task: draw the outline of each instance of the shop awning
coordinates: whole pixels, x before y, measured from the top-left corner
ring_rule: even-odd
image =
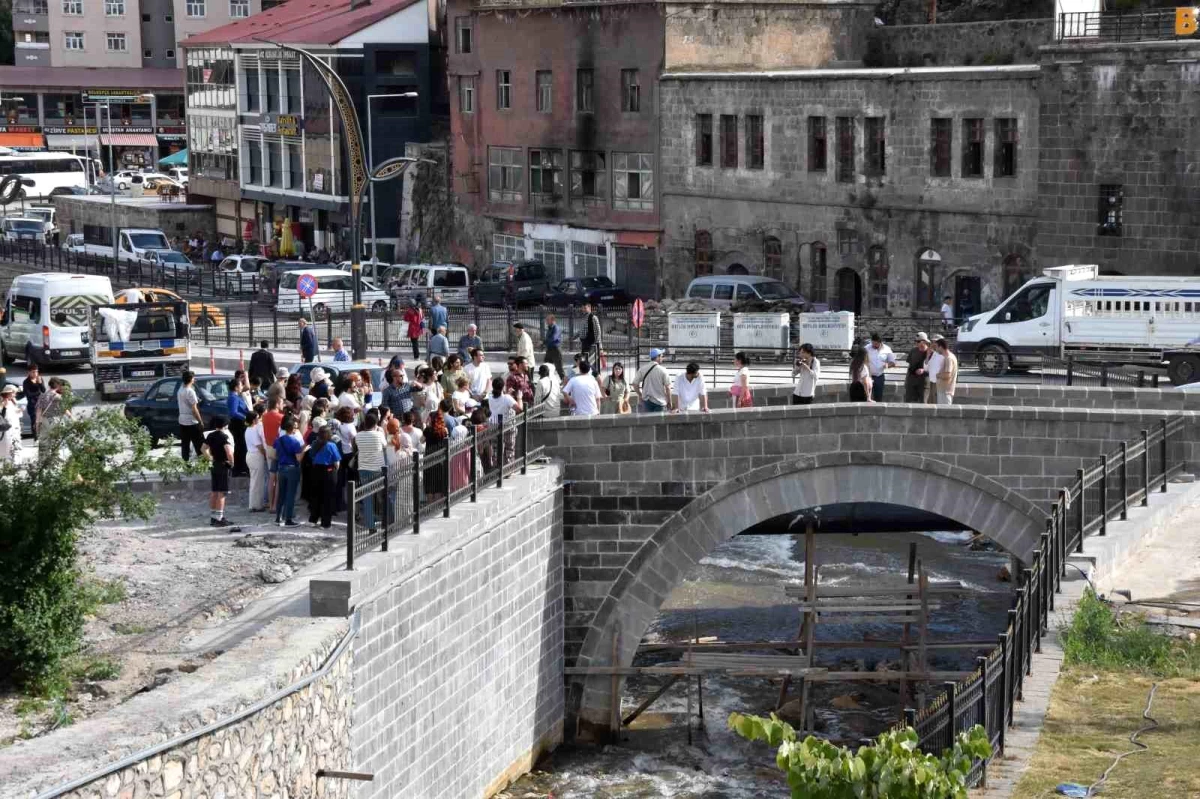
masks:
[[[97,136],[90,135],[45,134],[47,149],[58,150],[95,150],[98,146]]]
[[[187,149],[183,149],[172,154],[160,159],[158,163],[162,166],[186,166],[188,161],[188,153]]]
[[[5,132],[0,134],[0,146],[19,148],[41,148],[44,146],[43,141],[43,135],[39,133],[19,133]]]
[[[158,145],[157,137],[153,134],[138,134],[123,133],[111,135],[103,134],[100,135],[100,143],[104,146],[112,145],[115,146],[128,146],[149,147],[156,148]]]

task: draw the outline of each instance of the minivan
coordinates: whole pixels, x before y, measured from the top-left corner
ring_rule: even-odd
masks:
[[[108,277],[55,273],[36,273],[16,276],[6,296],[0,324],[0,360],[7,364],[15,358],[38,364],[90,364],[89,315],[92,305],[113,304],[112,288]]]
[[[450,306],[464,306],[470,304],[470,292],[471,282],[469,272],[465,266],[454,264],[422,264],[405,266],[392,281],[388,288],[390,295],[404,306],[412,299],[419,298],[422,304],[431,305],[433,296],[441,296],[443,304]]]
[[[745,275],[720,275],[702,277],[692,280],[685,294],[685,298],[700,300],[714,308],[728,308],[735,304],[746,302],[788,303],[798,307],[807,305],[805,298],[793,289],[777,279],[759,276]]]
[[[496,262],[484,269],[475,285],[475,301],[482,305],[506,305],[528,303],[540,303],[551,288],[550,276],[543,262],[534,260],[518,262]]]
[[[306,268],[298,270],[290,270],[280,274],[276,298],[276,309],[283,313],[307,313],[310,309],[314,318],[323,318],[330,312],[350,311],[353,306],[353,276],[336,268]],[[388,296],[365,279],[361,279],[362,302],[371,312],[385,312],[388,308]],[[316,293],[309,299],[301,300],[297,288],[299,278],[306,274],[315,277],[318,285]]]

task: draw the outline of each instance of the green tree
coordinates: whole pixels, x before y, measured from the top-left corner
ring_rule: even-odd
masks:
[[[134,420],[126,419],[119,410],[105,409],[81,418],[63,418],[41,445],[50,455],[28,464],[0,466],[0,678],[7,677],[29,690],[48,691],[62,675],[66,659],[80,650],[84,620],[93,602],[82,582],[78,559],[79,535],[92,524],[110,517],[148,518],[156,506],[153,494],[132,492],[129,481],[155,472],[167,480],[178,478],[187,468],[177,455],[152,456],[149,433]]]
[[[786,774],[793,799],[967,799],[967,778],[973,761],[991,756],[992,750],[983,727],[977,725],[968,732],[959,733],[952,748],[937,756],[920,752],[918,735],[912,728],[882,734],[871,744],[854,751],[811,736],[799,741],[793,728],[773,714],[769,719],[733,713],[728,720],[729,728],[748,741],[763,741],[778,748],[775,764]]]

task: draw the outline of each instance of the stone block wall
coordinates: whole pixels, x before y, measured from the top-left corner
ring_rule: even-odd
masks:
[[[1038,62],[1038,48],[1051,42],[1054,29],[1054,18],[1040,18],[942,24],[885,25],[873,28],[868,41],[864,65],[869,67],[978,66]]]

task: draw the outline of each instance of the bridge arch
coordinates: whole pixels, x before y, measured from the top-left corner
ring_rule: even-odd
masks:
[[[978,473],[922,455],[871,451],[850,451],[791,457],[751,471],[716,486],[669,517],[628,561],[598,608],[583,643],[577,662],[579,666],[630,665],[642,636],[673,589],[699,561],[720,544],[756,524],[784,515],[824,505],[867,501],[908,506],[949,518],[985,535],[1024,562],[1029,562],[1045,530],[1045,515],[1025,497]],[[608,723],[612,682],[608,676],[578,677],[568,690],[569,710],[576,711],[576,733],[583,738],[601,738]]]

